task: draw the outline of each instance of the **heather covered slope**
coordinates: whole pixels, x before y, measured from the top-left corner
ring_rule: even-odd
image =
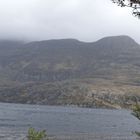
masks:
[[[61,105],[65,104],[69,105],[70,104],[85,106],[96,107],[94,106],[102,107],[100,106],[109,107],[125,107],[129,106],[134,103],[136,99],[135,96],[139,98],[140,72],[140,45],[135,42],[134,40],[127,36],[117,36],[113,37],[107,37],[97,41],[89,43],[83,42],[73,39],[50,40],[46,41],[40,41],[32,42],[25,44],[17,42],[13,45],[6,41],[4,45],[0,42],[0,89],[0,101],[7,102],[31,103],[44,104],[57,104]]]

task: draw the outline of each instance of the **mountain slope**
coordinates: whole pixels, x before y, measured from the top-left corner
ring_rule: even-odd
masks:
[[[124,95],[135,96],[139,97],[140,73],[140,45],[135,42],[134,40],[127,36],[116,36],[114,37],[107,37],[97,41],[88,43],[79,41],[74,39],[67,39],[55,40],[41,41],[31,42],[26,44],[20,43],[13,45],[11,43],[6,46],[1,43],[0,44],[1,51],[0,56],[0,92],[1,96],[0,101],[30,103],[53,104],[72,104],[94,106],[100,106],[104,104],[104,106],[112,106],[118,102]],[[132,104],[130,98],[127,97],[126,102],[128,98],[131,105]],[[125,105],[121,102],[121,106],[127,106]],[[116,101],[112,98],[117,98]],[[115,96],[119,94],[119,96],[115,97]],[[123,87],[120,89],[119,87]]]

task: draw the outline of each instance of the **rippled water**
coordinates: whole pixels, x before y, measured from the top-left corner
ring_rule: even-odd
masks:
[[[92,139],[97,140],[95,139],[102,140],[118,140],[120,139],[125,140],[131,139],[136,140],[135,136],[132,132],[136,131],[140,131],[140,121],[138,120],[130,114],[130,111],[122,110],[117,110],[95,109],[80,108],[72,107],[64,107],[48,106],[30,105],[8,104],[0,103],[0,140],[22,140],[26,133],[29,127],[33,127],[37,129],[46,129],[48,134],[52,137],[57,137],[57,139],[77,139],[81,140],[82,139],[86,140]]]

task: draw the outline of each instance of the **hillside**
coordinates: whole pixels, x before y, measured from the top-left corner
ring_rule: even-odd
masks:
[[[83,42],[73,39],[65,39],[55,40],[39,41],[31,42],[26,44],[22,42],[10,41],[0,41],[0,101],[5,102],[26,103],[58,105],[75,105],[93,107],[109,107],[113,108],[120,107],[129,107],[136,102],[135,101],[140,99],[140,54],[140,45],[131,38],[127,36],[116,36],[112,37],[106,37],[95,42]]]

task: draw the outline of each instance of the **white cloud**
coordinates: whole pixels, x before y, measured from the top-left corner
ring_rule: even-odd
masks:
[[[140,20],[139,20],[131,15],[131,9],[121,8],[111,2],[111,0],[52,0],[0,0],[0,34],[1,32],[0,38],[13,38],[35,40],[39,40],[55,38],[76,38],[80,40],[87,41],[94,41],[105,36],[124,34],[128,35],[140,42],[139,35],[139,30]]]

